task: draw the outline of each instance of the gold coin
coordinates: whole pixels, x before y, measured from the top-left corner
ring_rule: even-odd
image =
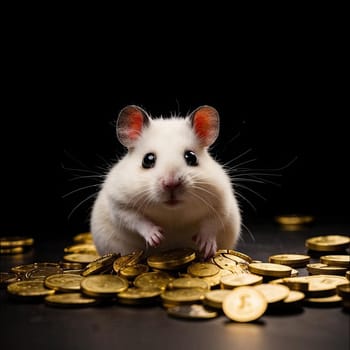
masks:
[[[315,275],[319,274],[338,275],[344,275],[346,271],[346,267],[336,266],[330,266],[326,264],[320,263],[310,263],[312,264],[307,264],[307,269],[309,273],[310,274]]]
[[[314,217],[310,215],[309,215],[290,214],[286,215],[283,215],[275,216],[275,220],[278,224],[285,225],[304,225],[312,223],[314,221]]]
[[[350,280],[350,270],[345,272],[347,273],[345,275],[348,280]]]
[[[347,283],[347,279],[343,276],[331,275],[312,275],[308,276],[297,277],[293,278],[293,281],[297,281],[304,282],[308,283],[309,287],[305,292],[308,298],[314,297],[318,298],[319,297],[326,297],[335,294],[337,285]]]
[[[301,301],[304,300],[305,296],[306,295],[302,292],[298,291],[290,290],[288,295],[283,301],[284,304],[293,304]]]
[[[220,286],[220,282],[222,277],[227,275],[231,275],[233,274],[232,272],[228,270],[220,269],[218,274],[215,275],[207,277],[202,277],[201,280],[203,280],[208,283],[209,287],[212,288]]]
[[[125,267],[134,265],[140,262],[144,253],[143,250],[138,250],[126,255],[120,256],[116,259],[115,260],[113,264],[113,269],[118,275],[120,271],[120,270]]]
[[[219,272],[219,270],[218,266],[208,262],[196,262],[188,266],[187,271],[187,272],[193,276],[198,277],[209,277],[215,275]]]
[[[134,264],[136,265],[127,266],[121,269],[120,272],[120,276],[121,276],[129,280],[132,280],[143,273],[144,273],[148,272],[149,268],[147,265],[143,264]]]
[[[20,247],[12,247],[0,248],[0,254],[3,255],[20,254],[24,252],[25,251],[24,247],[18,246]]]
[[[264,276],[281,277],[287,277],[291,275],[292,268],[288,266],[280,264],[270,263],[250,263],[248,267],[250,272],[255,274]]]
[[[329,265],[338,266],[348,268],[350,268],[350,255],[327,255],[325,256],[321,256],[320,259],[321,263],[323,263]]]
[[[328,306],[337,306],[342,302],[342,298],[338,295],[330,295],[332,296],[320,297],[309,297],[304,299],[304,302],[309,305],[319,306],[323,307]]]
[[[59,266],[64,270],[83,270],[86,265],[81,263],[69,262],[63,262],[65,261],[61,262],[60,261]]]
[[[179,268],[187,264],[192,261],[196,259],[196,253],[193,249],[189,248],[184,248],[182,249],[173,249],[162,252],[152,255],[147,258],[147,262],[149,266],[153,268],[160,269],[171,270]]]
[[[276,279],[272,281],[268,282],[274,284],[278,283],[286,285],[286,286],[292,290],[304,292],[307,292],[309,289],[309,284],[308,280],[302,277],[288,277],[286,278]]]
[[[12,283],[7,286],[7,289],[8,293],[14,296],[23,297],[42,297],[55,293],[55,291],[51,289],[47,289],[44,285],[44,282],[39,280],[29,280],[25,281],[21,281]]]
[[[213,263],[217,265],[219,268],[230,271],[233,273],[238,273],[236,272],[242,268],[237,268],[237,262],[222,255],[217,255],[212,258]]]
[[[73,238],[74,242],[79,243],[93,243],[93,237],[91,233],[92,232],[83,232],[85,233],[80,233],[74,236]]]
[[[210,319],[214,318],[218,316],[218,312],[206,309],[203,305],[199,304],[192,304],[190,305],[179,305],[168,308],[167,311],[168,315],[179,318],[194,319]]]
[[[78,243],[80,244],[75,244],[64,248],[64,252],[67,253],[82,253],[93,254],[97,254],[96,246],[92,243]]]
[[[344,299],[350,300],[350,283],[343,283],[345,284],[341,284],[337,285],[336,289],[337,295],[338,295]]]
[[[28,246],[32,246],[34,243],[34,239],[30,237],[15,236],[13,237],[0,237],[0,248],[8,248]]]
[[[232,290],[222,289],[215,289],[205,293],[205,297],[203,301],[204,304],[211,307],[218,309],[222,309],[222,304],[224,299],[231,291]]]
[[[13,283],[19,280],[19,279],[18,275],[14,273],[4,272],[0,272],[0,288],[3,288],[7,286],[8,284]]]
[[[241,252],[235,250],[229,249],[219,249],[215,254],[214,256],[219,256],[221,255],[231,259],[239,263],[249,263],[253,262],[253,259],[249,256]]]
[[[73,293],[66,293],[49,295],[45,297],[45,302],[47,305],[61,307],[81,307],[94,305],[98,303],[98,300],[94,298],[86,296],[80,293],[76,292],[71,292]]]
[[[112,267],[114,262],[119,256],[118,254],[114,253],[110,253],[105,255],[104,255],[91,262],[87,264],[82,274],[85,277],[90,275],[97,274],[109,269],[112,270]]]
[[[234,274],[223,276],[220,281],[223,289],[232,289],[241,286],[247,286],[254,285],[262,283],[263,279],[263,277],[250,273],[249,274],[233,275]]]
[[[152,272],[147,272],[140,275],[135,278],[134,282],[134,286],[140,288],[159,288],[163,290],[167,287],[167,286],[173,279],[168,273],[160,271],[156,271]]]
[[[163,302],[167,304],[176,304],[176,305],[192,303],[201,302],[204,298],[207,291],[206,289],[198,288],[177,288],[179,289],[167,290],[163,292],[162,291],[161,297]]]
[[[71,262],[77,262],[87,264],[92,262],[93,261],[94,261],[100,257],[98,254],[88,254],[76,253],[72,253],[63,256],[64,260]]]
[[[83,277],[79,275],[73,274],[55,274],[49,276],[45,278],[44,283],[46,287],[52,289],[63,292],[70,292],[79,291],[80,289],[80,284]]]
[[[321,236],[318,236],[312,237],[308,239],[305,241],[305,245],[308,249],[318,251],[340,251],[344,250],[350,246],[350,238],[349,236],[341,235],[325,235]]]
[[[122,304],[132,305],[145,304],[152,303],[158,300],[158,298],[162,291],[162,289],[158,288],[147,288],[149,289],[138,288],[132,287],[122,292],[118,293],[118,302]]]
[[[49,267],[59,269],[60,267],[61,266],[57,263],[47,262],[41,262],[39,263],[35,263],[23,265],[16,266],[11,268],[11,271],[18,274],[23,275],[27,274],[28,272],[33,270],[37,268],[44,268]]]
[[[263,294],[266,300],[269,304],[274,303],[276,303],[282,301],[287,298],[290,292],[290,290],[288,287],[281,284],[274,284],[264,283],[253,287]]]
[[[298,254],[277,254],[269,257],[269,262],[272,263],[280,264],[285,265],[292,267],[304,267],[310,260],[310,256],[306,255]]]
[[[227,317],[232,320],[238,322],[250,322],[256,320],[262,316],[265,312],[267,308],[267,302],[263,294],[253,287],[245,286],[234,288],[224,299],[222,306],[224,312]]]
[[[51,275],[56,274],[63,274],[63,269],[52,266],[40,266],[42,267],[37,267],[32,270],[28,271],[25,275],[25,279],[30,280],[40,280],[44,281],[45,278]]]
[[[208,283],[204,280],[200,278],[194,277],[185,277],[181,278],[177,278],[171,281],[168,286],[170,288],[196,288],[209,289],[209,287]]]
[[[81,284],[81,289],[84,294],[95,297],[110,297],[117,296],[117,294],[127,289],[128,287],[128,281],[125,279],[118,276],[112,275],[91,275],[82,279]]]

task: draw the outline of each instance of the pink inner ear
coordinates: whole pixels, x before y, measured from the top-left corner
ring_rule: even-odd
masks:
[[[131,140],[136,140],[139,136],[142,130],[143,122],[143,116],[141,112],[139,111],[135,111],[131,113],[130,113],[129,117],[127,133],[127,137]]]
[[[208,136],[212,130],[211,131],[212,127],[211,122],[212,118],[210,116],[207,111],[198,111],[195,116],[194,121],[194,128],[196,133],[199,138],[205,140]]]

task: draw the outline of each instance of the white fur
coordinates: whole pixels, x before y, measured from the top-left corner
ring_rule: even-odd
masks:
[[[98,251],[101,255],[112,252],[127,254],[141,248],[148,255],[155,251],[176,248],[190,247],[201,250],[205,258],[213,255],[217,249],[233,249],[240,234],[241,217],[239,208],[230,179],[221,165],[212,158],[206,148],[201,147],[188,119],[174,117],[169,119],[151,119],[149,127],[145,127],[135,145],[108,173],[94,204],[91,217],[91,231]],[[181,203],[171,206],[164,203],[170,195],[163,189],[162,183],[167,180],[182,178],[182,186],[176,190],[176,197]],[[154,152],[157,158],[155,166],[149,169],[143,169],[142,163],[145,153]],[[199,166],[187,166],[183,155],[186,150],[194,151],[198,158]]]

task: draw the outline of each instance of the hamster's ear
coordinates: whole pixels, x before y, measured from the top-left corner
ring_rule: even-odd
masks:
[[[146,112],[141,108],[137,106],[133,105],[128,105],[121,110],[118,117],[117,122],[117,136],[119,140],[122,144],[128,148],[133,147],[136,141],[140,137],[143,128],[149,125],[149,118]]]
[[[192,127],[200,142],[203,147],[207,147],[213,144],[218,136],[219,132],[219,115],[216,109],[210,106],[205,105],[198,108],[191,113],[190,118],[191,123]]]

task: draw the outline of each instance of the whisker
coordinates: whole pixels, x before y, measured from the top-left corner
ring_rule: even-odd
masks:
[[[189,191],[190,194],[203,202],[215,215],[220,223],[222,227],[223,230],[225,226],[223,221],[221,217],[215,208],[209,203],[199,195],[196,193],[192,191]]]
[[[244,196],[241,193],[237,191],[236,190],[235,194],[250,205],[254,211],[256,211],[256,207]]]
[[[92,198],[98,195],[96,194],[98,193],[93,193],[93,194],[89,196],[76,205],[72,210],[68,216],[68,219],[70,219],[74,212],[83,204]]]
[[[94,185],[90,185],[79,188],[72,191],[62,196],[62,198],[65,198],[77,192],[79,192],[89,188],[98,187],[101,185],[99,184],[92,184]]]
[[[246,186],[240,184],[236,184],[236,187],[242,188],[250,192],[255,194],[255,195],[264,200],[266,200],[266,198],[261,195],[257,192]]]
[[[104,179],[105,177],[105,175],[101,175],[102,174],[98,175],[94,175],[78,176],[75,177],[67,180],[70,181],[70,182],[79,180],[91,178],[94,179],[100,179],[100,178]]]
[[[234,158],[223,164],[225,166],[226,166],[235,161],[241,158],[252,151],[252,148],[249,148],[249,149],[243,152]]]

